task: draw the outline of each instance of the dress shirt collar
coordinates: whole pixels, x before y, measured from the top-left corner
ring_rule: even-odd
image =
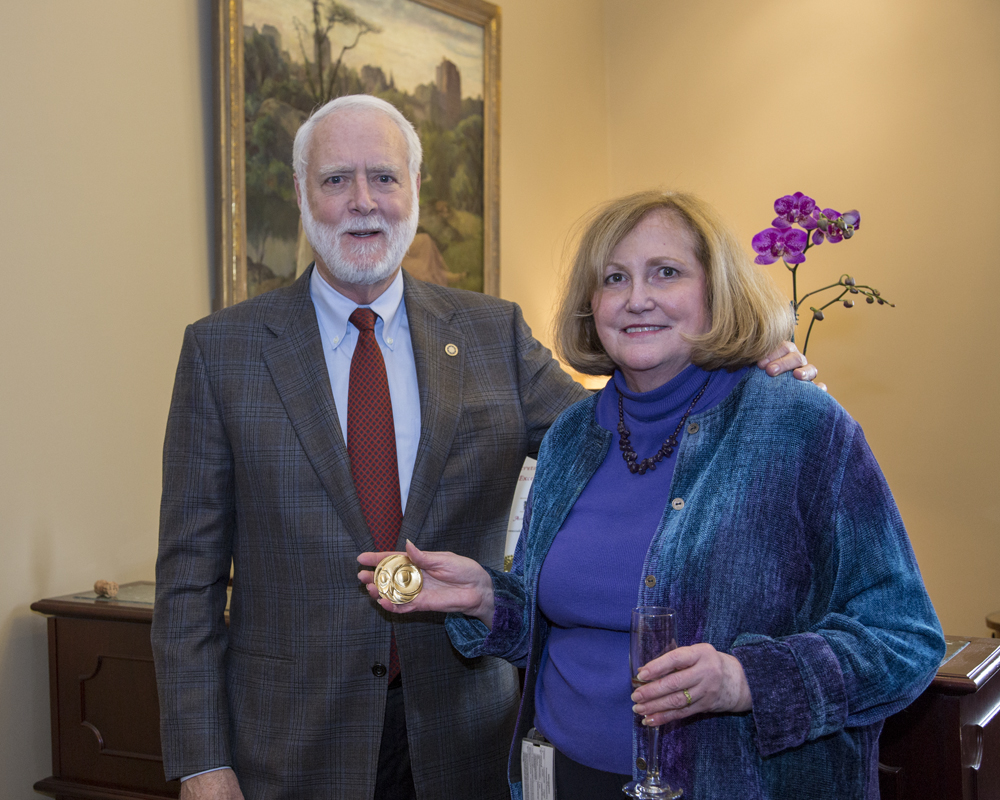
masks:
[[[329,333],[329,346],[335,351],[347,337],[349,316],[359,307],[357,303],[341,294],[322,278],[315,266],[310,279],[310,292],[321,326]],[[376,334],[390,350],[394,350],[404,315],[399,313],[403,296],[403,283],[402,270],[399,270],[395,278],[386,290],[369,306],[379,317],[375,330]]]

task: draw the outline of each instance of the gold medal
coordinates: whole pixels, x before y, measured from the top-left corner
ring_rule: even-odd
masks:
[[[422,573],[405,554],[397,553],[384,558],[377,566],[374,573],[374,581],[379,593],[380,597],[387,599],[396,606],[409,603],[418,595],[422,587]]]

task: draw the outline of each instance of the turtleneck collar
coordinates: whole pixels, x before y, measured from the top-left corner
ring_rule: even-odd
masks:
[[[621,372],[617,370],[599,400],[600,407],[606,406],[607,414],[598,413],[598,423],[614,432],[617,425],[617,403],[619,394],[623,398],[626,417],[639,422],[650,422],[679,417],[684,413],[701,387],[708,381],[707,390],[690,413],[695,414],[708,410],[722,401],[739,382],[751,367],[745,367],[730,373],[724,369],[708,371],[694,365],[690,365],[668,382],[657,388],[647,392],[635,392],[629,389]],[[604,424],[614,419],[614,425]]]
[[[634,419],[648,421],[683,412],[701,387],[712,374],[694,365],[690,365],[669,381],[658,388],[645,392],[634,392],[628,388],[624,377],[620,371],[616,370],[613,379],[616,390],[623,397],[625,412]]]

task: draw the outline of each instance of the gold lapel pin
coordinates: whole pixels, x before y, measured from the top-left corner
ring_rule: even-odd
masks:
[[[458,352],[458,346],[452,343],[447,343],[444,348],[447,355],[452,357],[457,356]]]

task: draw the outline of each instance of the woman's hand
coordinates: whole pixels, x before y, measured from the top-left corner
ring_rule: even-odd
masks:
[[[479,619],[491,629],[494,610],[494,599],[492,581],[485,569],[474,560],[448,552],[422,552],[407,539],[406,552],[410,559],[422,572],[422,589],[412,602],[402,605],[393,605],[388,599],[380,598],[374,582],[374,569],[365,570],[359,573],[358,578],[366,587],[369,593],[386,610],[401,614],[420,611],[459,612]],[[390,553],[367,552],[358,556],[358,561],[364,566],[373,568]]]
[[[815,381],[818,371],[816,367],[808,363],[806,357],[800,353],[794,343],[786,341],[758,362],[757,366],[764,370],[772,377],[791,371],[796,380],[811,381],[820,389],[827,391],[826,383]]]
[[[640,669],[637,678],[649,682],[633,691],[634,712],[643,715],[643,725],[656,726],[699,713],[736,713],[750,710],[752,705],[750,692],[742,666],[735,657],[718,651],[710,645],[703,643],[676,649],[650,662]]]

